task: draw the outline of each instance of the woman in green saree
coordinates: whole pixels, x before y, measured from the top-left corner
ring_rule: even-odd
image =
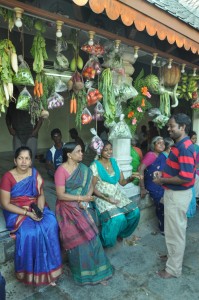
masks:
[[[105,254],[98,235],[98,230],[89,212],[89,202],[93,201],[92,192],[93,192],[92,179],[93,175],[91,170],[81,162],[83,156],[81,146],[75,142],[68,142],[63,147],[63,164],[59,167],[55,173],[55,181],[57,197],[56,210],[56,214],[60,230],[60,234],[63,247],[68,253],[69,263],[70,269],[76,282],[81,285],[89,284],[93,285],[99,283],[106,284],[106,280],[112,276],[113,270],[108,259]]]
[[[140,218],[140,211],[135,200],[135,202],[129,199],[121,190],[119,184],[123,186],[133,181],[134,178],[140,178],[139,173],[134,173],[125,180],[123,173],[120,169],[116,161],[112,156],[112,145],[109,141],[105,141],[99,158],[92,163],[90,167],[93,172],[93,182],[96,207],[99,213],[99,218],[101,225],[101,229],[100,238],[104,247],[111,247],[115,245],[116,241],[129,236],[133,233],[137,226]]]

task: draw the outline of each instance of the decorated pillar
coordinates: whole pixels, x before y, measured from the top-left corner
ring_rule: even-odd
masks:
[[[125,178],[126,178],[132,174],[132,168],[131,164],[132,158],[130,154],[131,140],[131,139],[124,138],[126,139],[120,138],[115,139],[111,140],[113,147],[113,156],[117,161],[123,173]],[[129,198],[140,193],[140,188],[132,183],[130,183],[123,187],[121,185],[121,188],[126,194]]]
[[[199,143],[199,110],[194,109],[193,112],[193,129],[196,133],[198,138],[197,143],[198,145]]]

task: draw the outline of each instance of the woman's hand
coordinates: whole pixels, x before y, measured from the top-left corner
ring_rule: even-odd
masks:
[[[153,174],[153,181],[155,184],[162,185],[162,181],[161,180],[162,176],[162,172],[160,171],[155,171]]]
[[[144,178],[143,175],[138,172],[133,172],[131,176],[129,178],[133,180],[133,179],[137,178],[138,179],[143,179]]]
[[[141,198],[144,198],[148,192],[145,188],[146,187],[140,187],[140,190]]]
[[[109,196],[110,195],[103,194],[101,198],[108,202],[108,203],[116,205],[120,203],[120,201],[114,199]]]
[[[80,201],[85,202],[95,201],[94,200],[94,196],[88,195],[83,195],[85,196],[80,196]]]
[[[156,178],[161,178],[162,176],[162,172],[160,171],[156,171],[154,173],[153,171],[153,176],[154,180]]]
[[[38,218],[34,212],[35,211],[29,212],[31,211],[27,212],[27,216],[34,220],[34,221],[38,221],[38,222],[42,220],[42,218]]]
[[[82,209],[86,210],[88,207],[88,202],[79,202],[79,207]]]
[[[108,202],[112,204],[117,205],[121,202],[112,198],[111,199],[110,197]]]

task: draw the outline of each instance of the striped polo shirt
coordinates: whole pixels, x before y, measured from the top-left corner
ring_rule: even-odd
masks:
[[[185,190],[190,188],[193,187],[195,180],[195,175],[196,171],[195,167],[196,153],[193,145],[190,139],[187,136],[178,142],[172,147],[165,166],[163,174],[163,178],[168,178],[172,177],[177,176],[182,179],[187,180],[187,182],[181,185],[169,184],[164,184],[165,189],[178,190]]]

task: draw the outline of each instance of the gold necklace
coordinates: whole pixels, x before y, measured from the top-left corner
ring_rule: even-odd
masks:
[[[111,165],[109,161],[108,164],[105,164],[105,163],[101,161],[102,164],[106,170],[109,170],[111,167]]]

